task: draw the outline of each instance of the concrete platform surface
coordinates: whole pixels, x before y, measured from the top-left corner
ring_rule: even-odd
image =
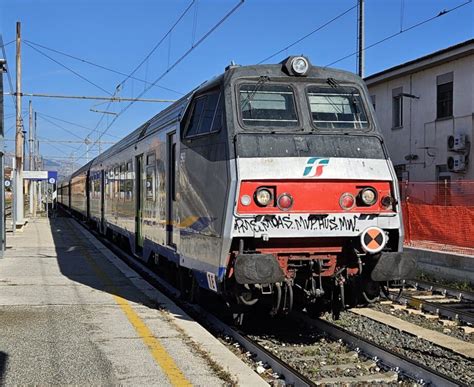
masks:
[[[149,286],[145,292],[139,288],[148,286],[132,271],[118,265],[98,241],[69,218],[59,218],[31,220],[23,232],[8,236],[5,256],[0,263],[0,384],[9,385],[71,385],[198,385],[207,386],[235,384],[246,385],[264,385],[264,381],[192,319],[175,306],[171,312],[169,299],[163,307],[164,296]]]

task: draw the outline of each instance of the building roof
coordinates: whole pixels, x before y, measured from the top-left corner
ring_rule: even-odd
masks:
[[[364,79],[368,86],[374,85],[383,81],[387,81],[407,74],[417,72],[456,59],[469,55],[474,53],[474,39],[470,39],[460,43],[440,50],[410,61],[401,64],[371,75]]]

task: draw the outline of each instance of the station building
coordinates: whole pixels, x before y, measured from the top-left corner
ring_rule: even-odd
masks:
[[[443,181],[474,181],[474,154],[473,150],[474,124],[474,38],[461,43],[385,70],[367,77],[366,81],[374,108],[399,179],[405,181],[430,182]]]

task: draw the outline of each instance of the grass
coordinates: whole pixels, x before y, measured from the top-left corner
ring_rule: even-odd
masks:
[[[420,271],[416,274],[416,279],[435,283],[446,286],[452,288],[464,291],[469,291],[474,292],[474,284],[467,281],[468,280],[457,281],[449,280],[442,278],[437,277],[431,274]]]

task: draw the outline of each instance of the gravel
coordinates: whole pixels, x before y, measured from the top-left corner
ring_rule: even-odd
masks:
[[[404,310],[396,310],[390,307],[390,305],[378,304],[374,304],[372,309],[388,314],[392,315],[403,320],[425,328],[437,331],[456,338],[467,342],[474,343],[474,335],[465,333],[457,326],[449,327],[445,327],[440,323],[438,319],[428,319],[422,316],[418,315],[410,314]]]
[[[407,356],[409,358],[452,378],[468,385],[474,385],[474,361],[468,359],[437,346],[428,341],[397,330],[362,316],[359,316],[349,312],[341,313],[340,320],[334,321],[329,316],[327,320],[336,324],[351,332],[359,335],[397,353]]]
[[[384,375],[386,370],[374,361],[353,351],[341,341],[336,341],[329,337],[323,332],[317,331],[305,324],[300,324],[291,319],[278,321],[274,319],[258,319],[258,325],[252,324],[245,329],[249,337],[256,341],[266,349],[310,379],[316,381],[326,378],[345,377],[355,378],[360,376],[375,375]],[[396,385],[412,385],[406,381],[395,382]]]

